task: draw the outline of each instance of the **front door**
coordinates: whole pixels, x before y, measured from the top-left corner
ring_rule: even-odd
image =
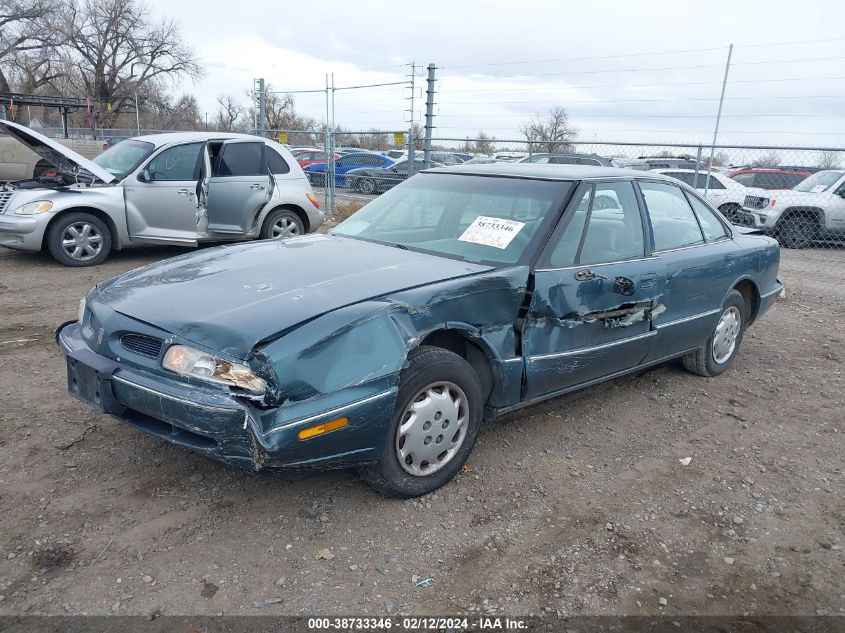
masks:
[[[639,365],[652,348],[654,331],[650,321],[659,310],[665,279],[660,258],[651,256],[646,244],[642,210],[631,181],[584,183],[574,197],[573,202],[546,248],[535,274],[532,301],[523,326],[523,353],[526,364],[526,398],[531,399],[567,389]]]
[[[202,166],[203,142],[182,144],[168,147],[153,156],[139,172],[137,177],[130,177],[124,186],[128,226],[131,240],[184,243],[196,243],[198,213],[197,188]]]
[[[271,190],[271,183],[265,160],[263,142],[235,140],[224,142],[217,152],[212,162],[212,171],[208,186],[208,195],[207,208],[208,222],[207,229],[209,234],[236,235],[244,235],[252,226],[254,220],[269,200]]]

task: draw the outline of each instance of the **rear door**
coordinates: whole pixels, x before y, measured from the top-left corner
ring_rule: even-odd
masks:
[[[526,364],[526,398],[532,399],[583,384],[637,366],[649,354],[653,346],[652,314],[658,308],[665,282],[662,261],[648,251],[642,211],[633,183],[629,181],[585,182],[576,193],[564,219],[550,240],[535,271],[532,301],[523,329],[523,352]]]
[[[138,172],[138,176],[129,176],[124,184],[128,228],[132,240],[150,240],[167,242],[194,243],[198,235],[197,225],[200,212],[197,195],[197,187],[201,174],[204,154],[202,141],[169,146],[153,156]]]
[[[271,182],[266,166],[265,145],[262,141],[238,140],[225,141],[213,161],[211,178],[208,183],[208,195],[207,208],[209,233],[228,235],[244,235],[251,226],[254,219],[268,201],[271,191]]]
[[[721,310],[721,303],[737,275],[739,250],[721,220],[697,197],[670,183],[643,180],[638,183],[644,200],[653,238],[653,251],[662,259],[666,274],[665,292],[661,300],[663,310],[653,321],[659,335],[648,360],[655,360],[678,354],[703,344],[712,332]]]

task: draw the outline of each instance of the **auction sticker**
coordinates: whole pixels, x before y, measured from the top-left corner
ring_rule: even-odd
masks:
[[[478,216],[457,240],[489,246],[501,249],[505,249],[522,229],[526,224],[517,221],[483,216]]]

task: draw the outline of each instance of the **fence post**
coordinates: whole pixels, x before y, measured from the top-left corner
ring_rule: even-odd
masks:
[[[427,169],[430,165],[430,160],[433,130],[435,82],[435,65],[431,62],[428,66],[427,88],[426,95],[426,115],[424,149],[424,164]]]
[[[702,156],[702,149],[703,149],[701,144],[699,144],[697,150],[697,154],[695,171],[694,178],[694,189],[698,184],[698,179],[701,162]]]

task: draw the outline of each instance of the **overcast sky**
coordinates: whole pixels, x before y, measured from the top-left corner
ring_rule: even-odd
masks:
[[[432,0],[411,3],[399,1],[305,2],[206,0],[149,0],[155,13],[181,21],[185,39],[193,44],[205,64],[206,76],[197,85],[178,88],[196,94],[203,110],[213,115],[219,94],[238,94],[246,104],[253,78],[264,77],[277,91],[324,88],[326,73],[334,73],[336,86],[402,81],[410,70],[405,64],[437,64],[436,136],[464,138],[482,130],[501,139],[520,138],[519,123],[555,104],[565,106],[582,139],[710,143],[729,43],[735,44],[720,133],[720,143],[845,146],[845,3],[838,1],[671,2],[643,1],[561,2],[533,0],[468,2]],[[349,129],[407,129],[410,90],[403,86],[336,92],[337,123]],[[326,118],[324,94],[297,94],[297,110],[322,121]],[[414,119],[421,122],[424,109],[424,79],[417,78]]]

